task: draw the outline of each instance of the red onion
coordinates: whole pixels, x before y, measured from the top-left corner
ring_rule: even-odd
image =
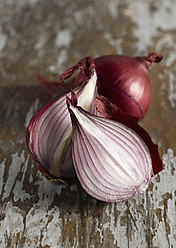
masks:
[[[152,53],[145,57],[133,57],[135,58],[119,55],[107,55],[94,59],[99,84],[99,88],[98,93],[104,96],[119,107],[125,112],[137,117],[140,121],[144,116],[149,106],[151,92],[150,87],[149,75],[148,74],[149,68],[155,61],[156,63],[161,62],[162,56],[155,53]],[[77,81],[70,81],[68,84],[64,84],[56,82],[49,82],[45,80],[39,75],[38,76],[39,82],[45,90],[55,96],[62,93],[72,87],[76,85]],[[80,75],[77,76],[80,77]]]
[[[104,118],[92,115],[84,110],[80,107],[75,106],[70,99],[68,101],[68,106],[72,121],[73,128],[72,147],[72,154],[74,166],[77,176],[82,186],[86,192],[95,198],[103,201],[114,202],[125,200],[145,191],[149,184],[152,174],[152,162],[149,150],[142,138],[133,130],[122,123]]]
[[[85,191],[97,199],[105,201],[119,201],[127,199],[140,193],[145,191],[149,184],[152,174],[156,174],[162,170],[162,164],[158,152],[157,146],[153,143],[145,130],[137,124],[138,118],[124,112],[105,97],[101,95],[97,96],[97,76],[94,62],[90,57],[86,57],[64,73],[60,75],[61,82],[58,86],[58,88],[64,87],[62,93],[69,88],[62,82],[71,76],[77,69],[81,70],[75,81],[70,83],[69,87],[74,86],[74,91],[72,90],[57,97],[49,102],[38,111],[30,121],[27,131],[27,145],[30,152],[39,169],[49,180],[53,182],[74,176],[76,171],[77,176]],[[49,82],[43,81],[39,74],[39,80],[47,87]],[[52,84],[54,90],[56,85]]]
[[[118,55],[110,55],[102,56],[98,58],[94,59],[99,83],[99,94],[104,96],[119,107],[125,112],[137,117],[141,120],[144,116],[149,106],[151,92],[148,72],[149,67],[151,66],[153,62],[159,63],[163,57],[155,53],[151,53],[146,57],[134,57],[134,58]]]
[[[71,144],[72,128],[70,116],[67,108],[66,101],[66,96],[65,94],[60,97],[54,99],[39,110],[30,121],[27,131],[27,145],[30,152],[39,169],[46,177],[50,179],[63,178],[67,178],[72,177],[75,175],[72,163],[71,148]],[[80,61],[74,66],[61,75],[62,79],[63,80],[73,74],[77,69],[81,69],[81,74],[82,76],[79,80],[80,84],[77,85],[74,89],[78,97],[78,104],[88,111],[97,115],[97,111],[94,104],[94,100],[97,94],[97,77],[93,61],[89,56]],[[70,96],[72,92],[68,92],[67,95]]]

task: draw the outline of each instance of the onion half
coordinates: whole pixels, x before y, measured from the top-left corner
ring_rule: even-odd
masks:
[[[66,93],[60,97],[58,97],[47,104],[40,109],[34,116],[31,120],[28,127],[27,132],[27,145],[30,152],[40,171],[47,175],[48,173],[48,177],[59,178],[66,178],[73,177],[75,173],[73,168],[71,152],[72,132],[72,128],[70,116],[68,110],[66,103]],[[97,94],[97,77],[93,61],[90,57],[86,57],[69,70],[62,74],[62,80],[68,77],[78,69],[81,68],[82,76],[74,90],[78,97],[78,104],[88,111],[94,114],[98,114],[94,103],[95,98]],[[67,92],[67,96],[71,96],[71,92]]]
[[[86,192],[95,198],[103,201],[114,202],[125,200],[145,191],[149,184],[152,174],[152,162],[149,150],[142,138],[133,130],[122,123],[104,118],[92,115],[80,107],[74,106],[71,101],[68,101],[68,108],[71,116],[73,128],[72,145],[72,154],[74,166],[77,176],[82,186]]]

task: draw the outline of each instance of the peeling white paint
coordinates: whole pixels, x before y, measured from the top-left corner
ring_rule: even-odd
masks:
[[[164,61],[165,66],[169,67],[168,68],[175,64],[176,64],[176,53],[174,52],[172,53],[170,53],[166,59],[165,57],[165,63]],[[175,51],[176,51],[176,45],[174,42],[174,47],[171,48]]]
[[[61,239],[61,235],[62,225],[61,220],[59,217],[59,213],[60,215],[59,209],[56,207],[52,208],[54,209],[49,210],[45,207],[40,206],[42,207],[38,208],[35,207],[30,210],[26,217],[26,231],[24,237],[28,242],[28,246],[23,245],[25,246],[23,247],[38,247],[42,244],[43,248],[46,245],[50,245],[54,247],[61,247],[60,244],[62,240]]]
[[[0,52],[3,51],[4,47],[5,48],[7,41],[7,36],[6,35],[2,33],[2,29],[0,25]]]
[[[175,75],[171,72],[169,72],[168,77],[169,75],[168,87],[169,85],[168,92],[168,99],[170,103],[172,108],[175,108],[176,94],[176,88]]]
[[[26,6],[31,6],[31,7],[35,6],[38,1],[39,0],[24,0],[26,1],[22,0],[6,0],[2,3],[5,5],[12,5],[18,8],[22,8]]]
[[[64,65],[66,61],[68,58],[68,53],[67,49],[62,49],[57,58],[56,64],[52,65],[50,65],[49,69],[51,72],[60,74],[65,71]]]
[[[52,219],[49,223],[48,223],[43,231],[43,235],[42,244],[43,247],[48,245],[52,247],[55,247],[62,248],[62,244],[61,246],[62,240],[62,221],[60,217],[59,219],[59,210],[56,208],[54,208],[47,214],[51,215]]]
[[[108,223],[103,224],[103,228],[107,229],[111,229],[110,230],[113,235],[114,239],[114,244],[117,244],[117,246],[122,247],[128,247],[127,234],[126,225],[121,225],[121,216],[122,218],[125,214],[125,210],[126,212],[127,207],[125,204],[125,202],[120,202],[120,204],[112,203],[110,213],[110,222]],[[117,221],[115,221],[114,211],[119,211],[119,215]]]
[[[176,48],[176,43],[173,35],[165,33],[161,38],[157,40],[156,45],[156,51],[161,51],[161,53],[167,49],[171,50],[170,51],[170,52],[166,54],[168,55],[163,57],[162,63],[164,64],[164,66],[169,68],[176,63],[176,52],[175,54]]]
[[[65,49],[63,49],[59,55],[57,59],[56,66],[57,64],[57,67],[62,74],[63,70],[65,70],[65,68],[63,66],[68,57],[68,51]]]
[[[120,1],[109,0],[107,4],[108,4],[108,12],[110,13],[113,18],[117,18],[118,14],[118,9],[120,5]]]
[[[170,233],[168,235],[169,239],[172,240],[171,243],[173,243],[173,247],[176,246],[176,238],[174,243],[174,239],[174,236],[176,232],[176,209],[175,205],[176,199],[174,191],[173,191],[172,195],[172,199],[175,199],[173,200],[169,199],[168,202],[168,210],[167,217],[169,221],[168,222],[168,223],[170,227]]]
[[[159,77],[161,81],[161,85],[160,90],[161,94],[163,94],[163,92],[167,92],[167,98],[172,108],[175,108],[176,104],[176,84],[175,79],[176,59],[176,43],[174,39],[174,37],[169,34],[167,34],[159,40],[157,42],[156,46],[156,50],[160,51],[164,51],[166,48],[170,50],[171,52],[168,53],[167,57],[164,57],[162,62],[164,70],[164,77],[163,74],[160,74]],[[167,77],[167,81],[166,79]]]
[[[150,5],[148,3],[147,5],[145,1],[131,1],[128,6],[125,10],[124,12],[126,16],[130,17],[132,21],[136,24],[136,28],[133,31],[134,36],[138,39],[136,47],[140,53],[147,50],[149,46],[152,46],[153,42],[153,38],[156,38],[159,34],[160,30],[165,31],[175,30],[176,16],[175,12],[176,6],[176,2],[174,1],[159,1],[154,3],[156,9],[152,12],[150,8]]]
[[[171,108],[175,108],[176,106],[176,87],[175,76],[175,72],[171,71],[169,68],[165,68],[164,71],[165,75],[167,75],[167,81],[163,76],[163,74],[160,74],[159,76],[161,80],[162,83],[161,84],[160,90],[161,94],[164,94],[165,91],[167,95],[167,100],[169,101]]]
[[[19,239],[21,239],[24,228],[24,222],[23,224],[24,217],[21,210],[17,207],[12,205],[12,204],[13,203],[9,202],[3,207],[3,211],[5,215],[5,217],[0,223],[0,244],[4,245],[1,247],[5,247],[4,244],[7,244],[7,238],[11,240],[11,247],[16,247],[17,234],[18,236],[19,234]]]
[[[10,196],[10,192],[11,193],[16,182],[16,180],[17,176],[21,169],[21,164],[24,163],[25,159],[24,150],[23,150],[20,156],[18,153],[12,154],[12,161],[10,166],[8,170],[8,177],[5,185],[2,199],[4,199]]]
[[[47,32],[43,32],[39,34],[38,33],[36,44],[35,43],[34,47],[37,51],[38,52],[38,56],[42,58],[43,55],[44,57],[44,49],[46,49],[45,45],[46,46],[47,46],[48,36]]]
[[[157,182],[156,180],[156,176],[153,177],[151,181],[154,185],[153,190],[151,193],[153,196],[154,201],[153,202],[155,209],[158,205],[159,207],[160,202],[163,200],[162,197],[164,195],[168,192],[173,193],[176,188],[176,157],[173,152],[172,149],[168,149],[167,153],[163,155],[163,164],[165,165],[165,169],[159,173],[160,177],[160,182]],[[174,171],[173,176],[172,174],[172,170]]]
[[[121,46],[123,42],[124,41],[120,38],[113,39],[111,36],[112,35],[108,32],[107,31],[104,35],[104,37],[108,42],[110,45],[116,49],[116,53],[119,54],[123,54],[122,48]]]
[[[25,159],[24,166],[23,164],[21,169],[22,175],[22,177],[20,181],[18,180],[16,181],[13,191],[14,196],[13,198],[15,202],[19,200],[23,201],[27,199],[30,199],[31,197],[29,193],[25,193],[27,192],[22,188],[24,188],[23,185],[25,177],[28,164],[29,160],[29,156],[28,154],[26,161]],[[20,163],[19,166],[21,166]]]
[[[31,184],[33,181],[33,177],[32,172],[29,177],[29,183]],[[34,165],[34,163],[31,163],[31,168],[33,171],[33,167],[37,165]]]
[[[100,240],[101,245],[103,242],[103,236],[104,238],[103,234],[103,230],[104,228],[105,230],[105,226],[104,225],[103,229],[98,227],[97,226],[97,230],[96,228],[97,232],[99,232]]]
[[[26,128],[27,128],[31,119],[37,110],[38,110],[39,106],[39,100],[37,97],[32,105],[31,105],[29,110],[26,115],[25,124],[24,124]]]
[[[2,195],[2,192],[4,184],[3,175],[4,177],[5,167],[6,159],[4,159],[0,165],[0,195]]]
[[[59,48],[62,47],[68,47],[70,44],[72,40],[72,36],[71,31],[70,29],[66,29],[64,30],[59,30],[57,34],[55,42],[55,46]]]

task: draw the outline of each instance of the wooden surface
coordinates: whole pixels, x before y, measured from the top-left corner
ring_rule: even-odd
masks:
[[[115,0],[97,0],[93,1],[79,0],[50,0],[18,0],[0,0],[0,7],[0,129],[0,248],[13,247],[23,248],[27,247],[62,248],[138,248],[176,248],[176,105],[176,1],[170,0],[151,1],[145,0],[125,1]],[[105,54],[116,53],[132,56],[145,55],[154,51],[164,56],[163,61],[157,65],[153,65],[150,71],[152,94],[151,104],[146,116],[141,124],[150,134],[152,138],[159,146],[159,150],[164,166],[164,170],[152,179],[148,190],[143,194],[129,200],[118,203],[104,203],[96,200],[86,194],[76,181],[69,184],[53,185],[48,183],[37,170],[30,156],[25,143],[25,132],[30,119],[37,109],[48,101],[49,97],[39,86],[35,74],[37,70],[48,79],[56,79],[59,74],[87,55],[94,57]]]

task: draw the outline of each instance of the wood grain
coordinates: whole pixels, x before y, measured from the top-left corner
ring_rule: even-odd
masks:
[[[176,37],[175,33],[176,13],[176,4],[173,0],[149,1],[145,0],[141,1],[120,1],[116,0],[104,1],[67,0],[63,1],[30,0],[22,1],[0,1],[0,101],[1,105],[0,116],[0,247],[7,248],[38,247],[51,248],[118,248],[172,248],[176,247],[176,119],[176,77],[175,73],[176,59]],[[152,179],[149,187],[145,193],[129,200],[117,203],[105,203],[95,200],[84,192],[76,179],[66,184],[49,184],[45,178],[39,173],[26,147],[25,136],[27,126],[33,114],[51,98],[39,86],[36,77],[36,71],[40,71],[42,75],[49,79],[56,79],[59,74],[87,55],[94,57],[105,54],[118,53],[131,56],[146,55],[153,51],[162,54],[164,58],[160,64],[151,66],[150,74],[152,94],[150,107],[141,125],[149,132],[152,138],[159,146],[159,150],[165,169]]]

